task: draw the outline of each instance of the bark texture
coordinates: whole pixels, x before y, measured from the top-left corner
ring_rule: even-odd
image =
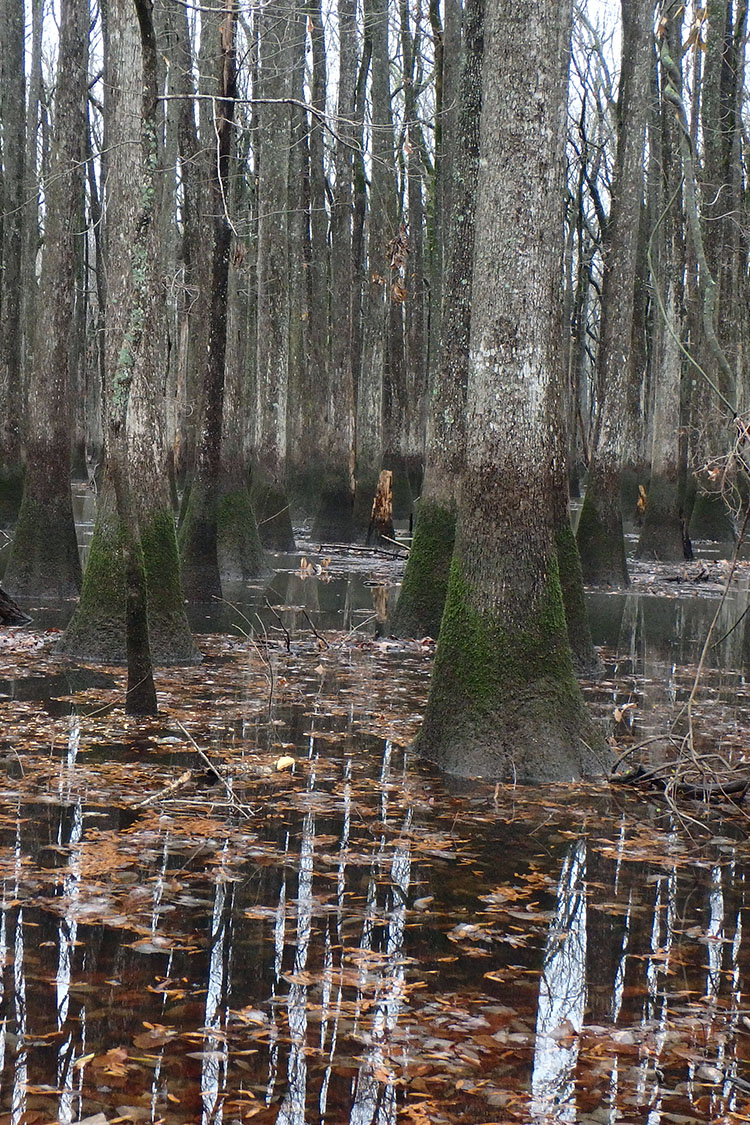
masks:
[[[15,596],[63,599],[78,595],[81,584],[81,570],[71,499],[71,377],[70,362],[74,352],[71,336],[76,327],[81,290],[77,283],[78,242],[82,241],[84,142],[86,127],[88,5],[79,0],[63,0],[60,11],[59,66],[56,99],[56,122],[51,173],[46,186],[46,219],[45,242],[28,403],[27,464],[21,508],[5,577],[6,588]]]
[[[396,636],[437,636],[444,606],[454,542],[458,491],[465,458],[465,419],[475,225],[475,206],[478,169],[484,23],[484,0],[468,0],[465,12],[464,45],[455,150],[452,161],[453,176],[450,188],[451,207],[441,340],[435,371],[431,379],[425,476],[417,514],[416,529],[391,627]]]
[[[258,143],[259,147],[257,294],[256,432],[251,484],[251,499],[263,545],[274,550],[293,550],[294,541],[287,488],[287,420],[289,377],[289,287],[288,278],[287,209],[279,202],[287,199],[290,144],[290,107],[282,100],[289,97],[290,61],[289,46],[294,36],[294,23],[299,16],[296,3],[282,9],[268,3],[258,12],[260,55],[260,91],[263,103],[258,106]]]
[[[3,0],[0,10],[0,117],[2,121],[2,272],[0,286],[0,522],[7,523],[16,518],[21,497],[23,469],[21,456],[23,415],[21,368],[23,349],[22,303],[23,281],[23,245],[26,132],[25,125],[24,0]]]
[[[187,624],[179,575],[175,530],[165,470],[163,399],[157,374],[161,369],[161,306],[154,236],[158,180],[156,46],[148,0],[135,0],[135,14],[130,0],[117,0],[109,6],[108,135],[120,139],[110,150],[106,245],[108,277],[105,331],[106,410],[104,483],[79,606],[60,644],[59,650],[86,659],[128,663],[127,711],[134,714],[155,713],[156,700],[150,662],[181,663],[199,659]]]
[[[638,238],[643,197],[645,133],[651,86],[650,78],[653,53],[653,0],[622,0],[623,26],[622,66],[618,107],[618,144],[604,268],[601,336],[598,358],[599,417],[589,469],[587,488],[577,534],[584,579],[589,584],[624,586],[628,584],[620,495],[621,476],[624,457],[623,434],[629,432],[627,421],[635,290],[638,260]]]
[[[471,340],[467,403],[467,459],[451,575],[424,724],[416,748],[447,771],[459,775],[543,780],[576,778],[602,770],[601,740],[594,730],[574,676],[560,585],[550,493],[554,485],[555,431],[562,374],[560,351],[560,242],[566,74],[571,20],[570,6],[551,0],[535,3],[501,0],[487,12],[480,149],[485,157],[479,171],[473,286]]]

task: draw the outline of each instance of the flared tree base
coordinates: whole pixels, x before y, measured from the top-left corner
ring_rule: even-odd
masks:
[[[629,584],[622,517],[619,498],[619,483],[614,479],[602,480],[593,475],[589,480],[577,528],[577,542],[584,584],[600,586],[625,587]]]
[[[733,524],[724,498],[720,494],[697,491],[690,521],[690,537],[694,540],[706,540],[722,543],[732,543],[736,537],[735,529]]]
[[[454,510],[423,500],[419,507],[415,532],[396,607],[388,629],[397,637],[437,637],[445,603],[456,529],[456,515]]]
[[[295,550],[295,540],[291,521],[290,502],[284,489],[266,476],[259,469],[253,468],[250,491],[251,505],[256,517],[258,531],[262,545],[268,550],[283,552],[291,552]]]
[[[22,500],[24,476],[23,470],[19,468],[16,472],[0,472],[0,527],[9,527],[17,521]]]
[[[96,663],[123,664],[127,662],[126,641],[126,580],[123,555],[124,533],[116,512],[103,489],[83,583],[80,602],[57,647],[57,653]],[[141,540],[147,583],[149,637],[152,661],[156,665],[196,664],[201,658],[188,626],[180,582],[172,511],[154,512],[149,519],[142,521]]]
[[[183,592],[189,602],[209,602],[222,597],[217,548],[218,538],[217,511],[218,507],[216,489],[195,480],[192,484],[179,531],[178,540]]]
[[[249,488],[242,483],[235,488],[223,491],[219,500],[217,514],[217,550],[219,570],[222,581],[243,581],[261,576],[267,572],[264,552],[251,502]]]
[[[508,627],[501,613],[483,614],[476,609],[458,563],[454,558],[431,688],[422,729],[415,743],[415,751],[448,773],[462,777],[534,782],[571,781],[603,775],[613,759],[602,732],[588,714],[573,671],[556,568],[552,567],[548,586],[536,612],[530,614],[522,627]]]
[[[584,594],[580,560],[574,534],[567,519],[556,535],[559,575],[567,626],[568,637],[575,671],[578,676],[589,679],[597,679],[604,674],[604,665],[593,644]]]
[[[82,582],[82,573],[70,495],[41,502],[25,494],[23,499],[4,579],[5,585],[12,596],[59,601],[79,596]]]
[[[352,543],[355,537],[354,510],[354,498],[350,488],[345,483],[329,481],[322,484],[318,506],[312,528],[312,540],[318,542]]]
[[[667,476],[652,477],[648,490],[646,506],[636,556],[641,559],[668,562],[682,561],[685,557],[685,546],[681,513],[678,481]]]

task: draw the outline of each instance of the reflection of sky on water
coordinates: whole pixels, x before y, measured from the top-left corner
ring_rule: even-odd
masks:
[[[566,856],[559,882],[556,909],[547,940],[539,989],[534,1057],[531,1086],[536,1112],[544,1112],[548,1107],[559,1106],[557,1117],[560,1121],[575,1122],[574,1073],[578,1056],[578,1033],[582,1028],[586,1002],[586,966],[587,944],[586,921],[586,843],[580,839]]]
[[[387,709],[368,699],[368,734],[361,739],[354,726],[361,703],[338,667],[336,686],[309,675],[298,712],[281,702],[264,728],[256,717],[227,754],[233,792],[243,799],[248,767],[290,749],[299,762],[292,776],[265,767],[251,802],[263,815],[233,823],[222,793],[197,788],[146,815],[86,805],[101,759],[92,764],[88,716],[61,716],[64,732],[41,777],[47,804],[31,806],[7,799],[0,853],[4,909],[0,912],[2,1109],[19,1125],[45,1083],[50,1117],[68,1125],[91,1112],[99,1088],[113,1083],[101,1059],[111,1048],[124,1052],[127,1090],[112,1091],[107,1109],[129,1102],[146,1109],[151,1123],[228,1125],[248,1107],[281,1125],[394,1125],[433,1095],[452,1123],[483,1120],[576,1122],[599,1100],[599,1122],[614,1125],[635,1104],[634,1125],[660,1125],[709,1097],[717,1115],[743,1103],[731,1077],[743,1077],[743,966],[744,851],[732,861],[732,840],[706,850],[699,863],[681,826],[646,801],[601,794],[567,795],[473,790],[456,795],[393,741],[374,735]],[[618,621],[619,635],[636,641],[620,648],[636,661],[656,623],[634,601]],[[184,750],[158,749],[146,781],[153,791],[184,767]],[[149,763],[119,746],[106,768],[121,768],[123,781]],[[101,829],[108,846],[132,856],[108,878],[107,858],[95,842]],[[412,690],[393,666],[390,697]],[[715,1066],[720,1080],[707,1095],[704,1065]],[[148,1024],[171,1030],[149,1045]],[[345,660],[373,660],[364,645]],[[675,1037],[688,1053],[675,1062]]]

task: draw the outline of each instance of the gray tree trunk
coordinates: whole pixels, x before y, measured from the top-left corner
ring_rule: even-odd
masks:
[[[258,106],[258,231],[257,290],[256,434],[251,483],[251,497],[263,545],[274,550],[293,550],[294,543],[287,486],[287,424],[289,373],[289,283],[287,198],[291,123],[289,106],[282,101],[290,96],[289,81],[292,68],[289,49],[298,15],[296,3],[282,9],[267,2],[258,12],[260,61],[259,76],[261,102]]]
[[[561,357],[561,244],[566,62],[572,11],[558,0],[499,0],[488,9],[480,149],[484,158],[479,170],[467,411],[467,455],[453,564],[426,712],[416,749],[447,771],[459,775],[547,780],[576,778],[602,770],[601,740],[594,732],[574,676],[557,566],[554,523],[550,503],[558,438],[549,432],[559,426],[558,400],[564,379]]]
[[[631,371],[630,356],[637,263],[639,226],[644,192],[644,144],[651,85],[650,77],[653,58],[653,0],[622,0],[623,24],[622,64],[618,113],[618,143],[605,257],[602,304],[602,317],[597,374],[599,413],[583,507],[578,525],[577,538],[585,582],[595,584],[621,586],[628,584],[620,494],[623,459],[623,433],[627,433],[628,383]]]
[[[353,507],[354,503],[354,381],[352,335],[353,243],[353,144],[357,69],[356,6],[354,0],[338,0],[338,19],[340,48],[337,129],[339,136],[335,152],[335,183],[331,207],[330,307],[327,311],[330,327],[330,345],[319,404],[322,424],[318,442],[319,468],[319,502],[312,535],[320,541],[350,541],[354,535]],[[314,276],[318,285],[322,279],[319,273]]]
[[[81,222],[83,207],[84,143],[87,125],[86,115],[89,6],[85,0],[63,0],[60,12],[60,34],[56,92],[56,113],[50,176],[46,184],[45,238],[38,317],[36,321],[32,371],[28,389],[27,465],[19,518],[4,581],[13,596],[65,599],[79,594],[81,571],[71,499],[71,360],[75,354],[71,337],[77,326],[76,296],[82,296],[77,285],[79,246],[84,237]]]
[[[684,301],[685,251],[678,125],[670,106],[663,102],[658,120],[654,122],[652,160],[658,179],[654,202],[655,215],[651,240],[655,305],[652,352],[654,377],[652,419],[651,468],[646,507],[637,552],[640,558],[674,561],[684,558],[686,542],[684,495],[685,489],[684,443],[681,437],[681,407],[684,358],[682,348],[684,333],[682,310]],[[683,17],[675,15],[665,27],[663,33],[673,58],[678,59]],[[662,73],[662,88],[669,77]]]
[[[59,646],[60,650],[86,659],[128,663],[127,709],[132,713],[153,713],[155,706],[151,658],[160,663],[189,663],[199,658],[186,621],[180,581],[174,522],[165,469],[163,390],[158,374],[162,328],[155,222],[158,206],[156,47],[148,0],[116,0],[110,4],[107,70],[106,136],[120,139],[109,151],[106,216],[107,300],[105,328],[106,413],[104,481],[79,606]]]
[[[466,4],[462,68],[456,124],[456,143],[452,157],[451,209],[442,318],[441,344],[431,378],[425,477],[418,509],[416,529],[391,627],[396,636],[437,636],[444,607],[454,543],[459,486],[465,458],[465,422],[475,225],[476,190],[479,161],[479,131],[484,41],[484,0],[469,0]]]
[[[0,285],[0,523],[6,523],[16,517],[22,489],[22,449],[23,399],[21,366],[23,343],[22,307],[23,275],[23,243],[26,140],[25,119],[24,0],[3,0],[0,12],[0,117],[2,123],[2,281]]]

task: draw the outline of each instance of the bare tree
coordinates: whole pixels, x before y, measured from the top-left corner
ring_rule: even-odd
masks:
[[[468,379],[466,460],[453,565],[424,722],[416,749],[449,772],[467,776],[570,779],[602,769],[603,760],[573,672],[557,564],[554,521],[549,498],[554,487],[560,388],[563,384],[560,283],[566,82],[571,13],[569,5],[547,0],[520,8],[511,0],[498,0],[487,12],[480,147],[483,157],[479,172],[472,299],[471,354]]]

